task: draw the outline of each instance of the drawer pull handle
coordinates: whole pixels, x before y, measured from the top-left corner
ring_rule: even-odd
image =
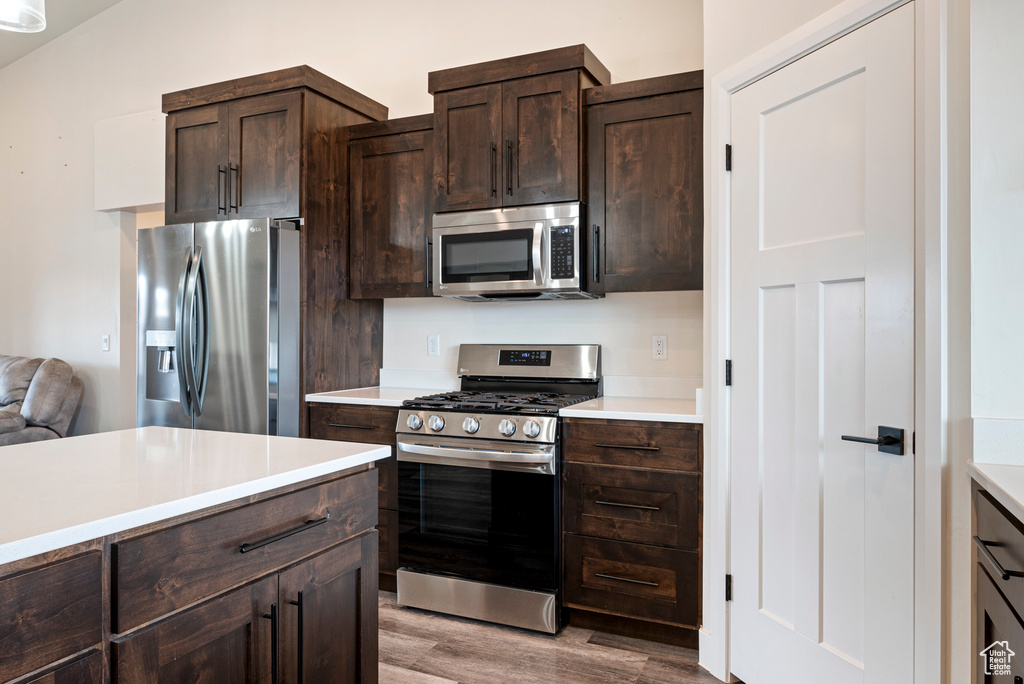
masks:
[[[344,424],[329,423],[329,427],[341,428],[354,429],[373,430],[377,428],[375,426]]]
[[[612,506],[645,510],[656,511],[660,511],[660,507],[612,502],[598,500],[594,502],[599,505]]]
[[[278,684],[278,650],[279,624],[278,607],[276,603],[271,605],[270,614],[262,614],[262,617],[271,620],[271,676],[272,684]]]
[[[593,446],[601,448],[635,450],[654,451],[658,451],[661,449],[656,446],[624,445],[608,444],[596,444]]]
[[[1005,570],[988,549],[989,544],[996,544],[993,542],[986,542],[982,540],[976,534],[973,538],[974,543],[982,554],[1001,577],[1004,581],[1008,580],[1012,577],[1024,577],[1024,572],[1016,571],[1009,571]]]
[[[303,598],[303,591],[297,592],[297,600],[289,601],[290,604],[297,606],[298,610],[297,615],[297,643],[298,647],[297,668],[297,678],[298,684],[303,684],[304,680],[303,668],[304,652],[304,639],[303,635],[304,621]]]
[[[326,517],[314,520],[309,520],[304,524],[295,528],[253,543],[243,543],[240,547],[240,553],[246,553],[273,543],[325,523],[329,520],[330,514],[328,510]]]
[[[614,580],[657,588],[660,584],[650,582],[615,576],[599,573],[595,573],[596,578],[597,577]]]

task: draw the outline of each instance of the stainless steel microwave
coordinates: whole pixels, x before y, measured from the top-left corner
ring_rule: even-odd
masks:
[[[582,204],[576,202],[510,208],[435,214],[433,218],[432,269],[434,295],[473,301],[541,299],[586,299],[602,296],[586,293],[585,242],[581,226]]]

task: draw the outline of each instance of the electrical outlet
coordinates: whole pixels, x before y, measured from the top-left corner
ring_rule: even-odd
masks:
[[[428,335],[428,349],[427,354],[432,357],[436,357],[440,356],[440,338],[439,334]]]
[[[110,351],[110,334],[104,334],[101,339],[101,351],[108,352]]]
[[[663,360],[667,358],[667,340],[666,336],[660,335],[652,336],[652,359],[657,360]]]

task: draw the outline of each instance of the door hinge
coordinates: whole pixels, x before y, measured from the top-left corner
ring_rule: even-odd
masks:
[[[732,167],[732,149],[731,144],[725,144],[725,171],[731,171]]]
[[[725,362],[725,386],[731,386],[732,382],[732,362],[729,358]]]
[[[727,574],[725,578],[725,601],[732,601],[732,578],[731,574]]]

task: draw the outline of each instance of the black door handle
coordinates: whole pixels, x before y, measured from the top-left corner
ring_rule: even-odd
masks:
[[[874,439],[870,438],[845,435],[840,436],[842,440],[858,442],[868,444],[877,445],[879,452],[904,456],[904,430],[900,428],[896,428],[885,426],[878,426],[878,437]]]

